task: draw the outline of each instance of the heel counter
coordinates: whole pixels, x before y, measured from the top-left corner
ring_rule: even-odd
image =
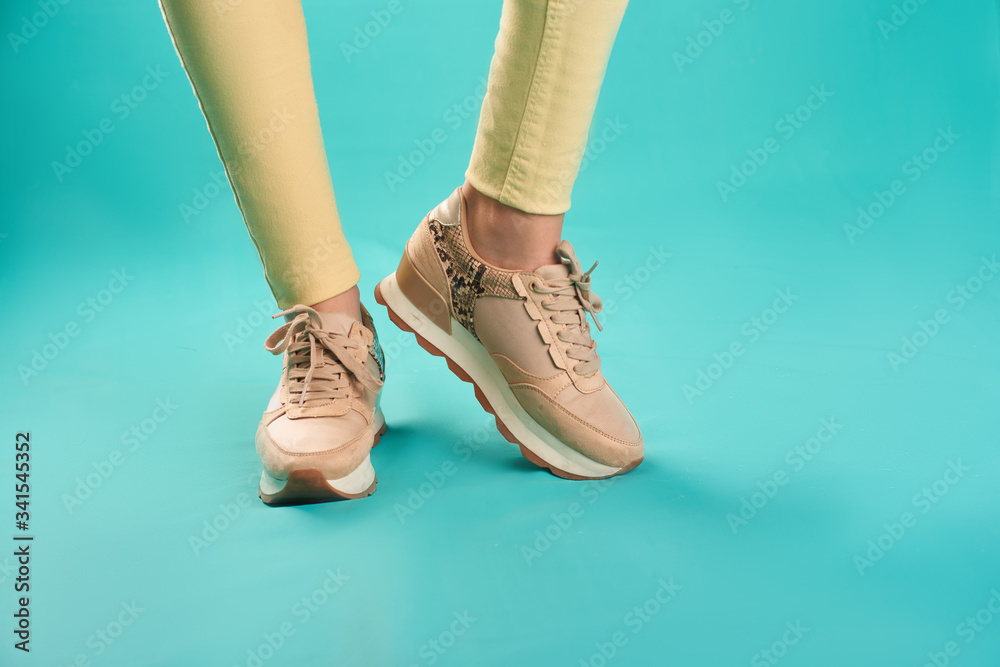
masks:
[[[451,330],[451,311],[450,286],[441,262],[434,247],[426,217],[408,241],[396,272],[396,279],[400,289],[409,301],[440,328],[450,334]]]

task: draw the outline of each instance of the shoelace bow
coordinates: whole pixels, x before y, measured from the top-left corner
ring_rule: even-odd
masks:
[[[565,278],[555,278],[533,283],[533,288],[537,293],[553,295],[551,299],[541,302],[544,308],[555,312],[551,317],[552,322],[563,326],[556,337],[572,346],[565,351],[568,357],[580,362],[572,369],[580,375],[589,376],[600,370],[600,359],[596,351],[596,343],[590,335],[587,314],[592,318],[598,329],[603,329],[596,316],[602,309],[602,301],[591,289],[591,274],[597,266],[597,262],[587,271],[583,273],[581,265],[573,252],[561,247],[555,251],[563,263],[569,266],[569,275]]]
[[[291,308],[276,314],[272,318],[294,314],[294,318],[281,326],[270,335],[265,343],[266,349],[278,356],[287,350],[289,355],[287,385],[290,398],[298,395],[298,405],[303,406],[307,401],[347,398],[355,396],[349,375],[354,377],[364,386],[376,392],[384,383],[373,375],[364,364],[357,359],[356,351],[363,346],[360,342],[343,334],[324,329],[321,317],[314,309],[301,305],[296,305]],[[327,351],[333,359],[326,356]]]

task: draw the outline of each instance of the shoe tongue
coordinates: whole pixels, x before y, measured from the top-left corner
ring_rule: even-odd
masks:
[[[323,323],[323,328],[328,331],[342,334],[346,336],[350,334],[353,324],[359,321],[347,313],[320,311],[318,313]]]
[[[575,250],[570,242],[566,240],[562,240],[556,248],[556,255],[563,259],[562,263],[542,266],[538,268],[535,272],[545,280],[568,278],[571,272],[573,266],[578,266],[575,254]]]
[[[558,264],[546,265],[536,269],[535,273],[547,281],[555,279],[568,278],[569,274],[569,267],[565,264]]]

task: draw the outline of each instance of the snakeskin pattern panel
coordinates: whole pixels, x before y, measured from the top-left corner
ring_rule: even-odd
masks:
[[[494,296],[512,299],[521,299],[512,283],[512,272],[501,271],[487,266],[473,257],[466,248],[460,225],[443,225],[434,220],[428,220],[428,225],[434,247],[443,264],[447,278],[450,282],[452,307],[454,316],[462,326],[475,336],[473,317],[475,302],[481,296]]]

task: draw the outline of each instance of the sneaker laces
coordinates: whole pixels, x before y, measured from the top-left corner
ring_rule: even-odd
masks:
[[[555,251],[568,271],[567,277],[549,277],[533,282],[532,287],[537,293],[550,295],[550,298],[541,302],[543,308],[554,312],[549,319],[562,327],[557,333],[558,339],[570,345],[566,351],[566,356],[579,362],[573,369],[577,374],[587,377],[599,371],[600,359],[596,351],[597,344],[591,337],[587,314],[591,316],[598,329],[603,329],[596,316],[602,309],[601,299],[591,291],[591,274],[598,265],[597,261],[584,273],[571,245],[564,240]]]
[[[363,343],[345,334],[324,329],[322,319],[317,311],[304,305],[296,305],[291,308],[275,314],[273,318],[294,314],[294,319],[285,323],[273,332],[265,342],[265,348],[276,355],[288,352],[286,385],[290,399],[295,400],[300,406],[358,396],[357,390],[351,381],[351,376],[372,391],[378,391],[383,383],[357,358],[356,351],[363,347]]]

